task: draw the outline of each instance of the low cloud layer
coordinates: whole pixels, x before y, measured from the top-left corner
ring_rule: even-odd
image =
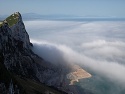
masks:
[[[93,72],[95,74],[105,78],[114,83],[117,85],[115,89],[117,93],[119,93],[123,90],[125,89],[125,38],[125,22],[96,22],[82,22],[52,21],[29,21],[25,22],[29,35],[30,33],[31,41],[34,45],[33,51],[42,57],[46,60],[55,64],[57,64],[62,63],[60,64],[73,63],[78,64],[87,68]],[[110,94],[114,94],[113,92]],[[113,87],[112,90],[114,90]]]
[[[33,51],[42,57],[46,60],[48,61],[56,64],[61,63],[73,63],[83,65],[89,68],[99,74],[110,79],[111,80],[113,80],[119,82],[119,84],[123,84],[124,86],[125,80],[125,74],[124,76],[125,70],[125,65],[118,62],[112,62],[106,59],[107,56],[103,52],[108,52],[109,51],[106,51],[110,49],[105,49],[105,51],[104,51],[103,47],[102,49],[101,49],[99,51],[93,52],[91,50],[92,55],[98,57],[98,53],[100,53],[104,56],[102,57],[105,57],[105,60],[101,60],[100,58],[100,60],[96,58],[92,58],[83,54],[84,53],[79,53],[73,50],[69,47],[65,45],[54,44],[47,42],[44,41],[38,42],[32,40],[32,41],[34,44],[34,46]],[[115,53],[109,53],[111,52],[107,53],[108,54],[112,55],[111,56],[115,54]],[[120,54],[119,52],[116,52],[116,54],[117,56],[117,53]],[[101,52],[100,51],[101,50],[103,51]],[[122,54],[124,54],[123,52]],[[89,52],[88,53],[89,55]]]

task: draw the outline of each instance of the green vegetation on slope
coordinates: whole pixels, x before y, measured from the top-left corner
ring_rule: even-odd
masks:
[[[53,89],[52,88],[41,83],[39,83],[30,79],[26,78],[23,78],[23,79],[17,76],[15,76],[15,77],[18,82],[23,88],[26,94],[47,94],[45,93],[50,94],[65,94],[63,92]],[[50,93],[47,93],[48,92]]]
[[[17,23],[18,21],[18,19],[19,15],[15,13],[11,15],[7,18],[6,19],[5,21],[8,23],[9,27],[10,27]]]
[[[2,26],[3,22],[0,22],[0,28]]]
[[[8,71],[5,67],[3,63],[3,58],[0,54],[0,82],[6,83],[5,84],[8,88],[11,80],[12,80],[14,84],[18,85],[20,89],[20,93],[23,94],[64,94],[64,92],[58,90],[52,87],[50,87],[46,85],[39,82],[37,82],[31,79],[18,76],[17,76],[14,74]],[[50,93],[47,93],[48,92]]]
[[[3,21],[0,21],[0,28],[3,24],[4,23],[8,23],[9,27],[10,27],[17,23],[18,22],[19,14],[17,13],[15,13],[13,14],[8,17]]]

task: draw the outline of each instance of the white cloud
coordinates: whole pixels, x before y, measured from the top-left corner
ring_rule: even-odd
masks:
[[[125,47],[125,43],[121,41],[109,41],[101,40],[97,40],[92,42],[82,43],[82,44],[81,46],[84,51],[83,50],[84,54],[85,54],[92,57],[100,59],[100,58],[104,60],[110,60],[115,61],[120,63],[124,63],[125,61],[124,56],[125,58],[125,51],[124,53]]]
[[[35,42],[33,51],[35,52],[46,60],[48,60],[48,61],[56,64],[60,63],[63,64],[72,63],[81,64],[87,67],[88,67],[97,73],[101,75],[110,79],[110,80],[114,79],[112,80],[119,82],[120,84],[124,82],[125,84],[125,74],[124,76],[125,70],[125,66],[120,64],[116,62],[112,62],[106,61],[108,60],[102,61],[97,59],[93,59],[77,52],[72,50],[72,49],[64,45],[60,45],[54,44],[48,42],[42,41],[44,42],[39,42],[39,44],[36,43],[38,42]]]
[[[77,22],[57,21],[34,21],[36,22],[29,21],[31,22],[26,22],[26,27],[27,27],[34,46],[33,50],[35,52],[46,60],[51,62],[55,64],[61,63],[62,64],[74,63],[79,64],[85,66],[91,70],[96,74],[108,79],[114,83],[116,83],[118,88],[116,89],[120,91],[118,86],[123,86],[125,87],[125,74],[124,76],[125,70],[125,22]]]

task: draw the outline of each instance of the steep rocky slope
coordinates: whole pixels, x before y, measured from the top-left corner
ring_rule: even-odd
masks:
[[[34,46],[30,42],[29,36],[26,31],[23,23],[22,18],[19,12],[16,12],[7,18],[2,22],[0,24],[0,92],[3,94],[39,94],[43,93],[42,94],[46,93],[50,91],[53,94],[64,93],[57,89],[53,89],[44,85],[46,84],[50,85],[52,85],[51,86],[55,84],[55,80],[51,80],[59,76],[58,68],[55,67],[49,63],[46,63],[43,59],[32,52],[31,47]],[[46,83],[45,84],[41,84],[41,82],[44,83]]]
[[[85,71],[83,71],[80,67],[74,67],[74,65],[66,64],[54,65],[51,63],[47,62],[32,51],[33,44],[30,41],[28,33],[27,33],[20,13],[16,12],[8,17],[4,21],[0,22],[0,94],[63,94],[66,92],[70,94],[72,93],[75,94],[79,94],[78,90],[77,89],[73,84],[69,85],[71,82],[78,81],[78,79],[87,78],[91,76],[90,74]],[[78,70],[82,70],[82,71],[79,72]]]

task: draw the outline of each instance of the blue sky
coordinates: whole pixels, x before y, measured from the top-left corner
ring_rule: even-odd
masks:
[[[0,15],[6,14],[10,14],[16,11],[19,11],[21,13],[36,13],[45,15],[56,14],[70,15],[83,16],[91,16],[114,17],[125,17],[125,0],[1,0],[0,5]]]

